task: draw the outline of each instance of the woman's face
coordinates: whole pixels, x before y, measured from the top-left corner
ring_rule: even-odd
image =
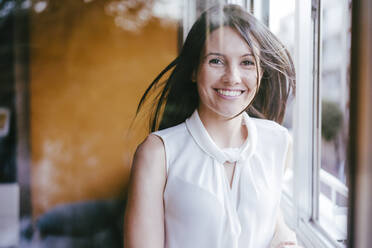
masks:
[[[230,118],[235,116],[244,110],[252,100],[257,90],[257,74],[256,63],[252,53],[251,49],[237,31],[229,27],[221,27],[211,33],[206,41],[205,47],[196,74],[196,79],[199,97],[199,103],[198,110],[200,114],[216,115],[221,117]]]

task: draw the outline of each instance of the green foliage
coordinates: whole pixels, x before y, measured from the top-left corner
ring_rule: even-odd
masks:
[[[321,132],[322,136],[325,140],[330,141],[332,140],[336,137],[342,126],[343,114],[338,104],[334,102],[328,101],[322,101],[322,117]]]

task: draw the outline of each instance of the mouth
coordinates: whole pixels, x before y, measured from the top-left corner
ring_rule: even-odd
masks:
[[[238,97],[244,93],[245,91],[246,90],[234,89],[214,89],[217,93],[219,95],[223,97],[229,98],[233,98]]]

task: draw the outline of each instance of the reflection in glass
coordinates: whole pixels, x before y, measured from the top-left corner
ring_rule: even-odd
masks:
[[[16,213],[11,224],[4,221],[2,208],[0,203],[0,247],[16,246],[14,242],[9,243],[10,237],[20,233],[20,247],[78,247],[121,247],[123,201],[127,183],[133,149],[143,137],[128,135],[138,101],[147,86],[161,69],[177,56],[177,51],[180,16],[183,1],[165,0],[142,1],[138,0],[1,0],[0,5],[1,52],[0,105],[0,196],[4,187],[1,183],[16,182],[21,189],[20,218],[16,206],[11,210]],[[33,149],[23,150],[15,149],[21,139]],[[25,117],[13,104],[24,103]],[[16,153],[30,153],[26,160],[19,160]],[[6,154],[7,166],[4,162],[3,147],[11,148]],[[15,138],[15,129],[23,126],[22,132]],[[31,190],[27,196],[22,194],[23,186]],[[20,231],[15,223],[20,219]],[[23,71],[23,77],[19,76],[16,72]],[[31,180],[25,181],[22,174]],[[22,170],[27,165],[29,170]],[[17,41],[11,40],[17,36]],[[2,109],[8,109],[7,114]]]
[[[287,0],[283,1],[270,1],[269,23],[269,27],[272,31],[288,49],[294,59],[294,53],[295,37],[294,33],[295,29],[295,0]],[[289,131],[291,136],[293,134],[293,113],[294,99],[289,97],[288,101],[285,115],[283,124]],[[286,171],[285,176],[284,193],[292,197],[293,195],[293,172],[292,167],[288,167]]]

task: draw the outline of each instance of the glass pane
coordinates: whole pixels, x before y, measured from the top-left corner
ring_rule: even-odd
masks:
[[[133,151],[145,134],[144,126],[131,126],[139,99],[156,75],[176,57],[178,52],[179,23],[182,16],[182,0],[65,0],[1,0],[0,5],[0,71],[0,202],[11,201],[12,197],[19,198],[8,189],[2,183],[17,182],[21,192],[21,201],[6,205],[0,203],[0,247],[18,247],[16,235],[20,234],[20,247],[122,247],[122,228],[123,196],[126,190]],[[21,214],[20,230],[14,230],[14,220],[18,220],[18,206]],[[17,150],[21,142],[30,144],[27,150]],[[142,135],[132,135],[133,129],[140,129]]]
[[[295,0],[286,0],[284,1],[270,1],[269,25],[270,29],[280,40],[287,48],[294,59],[295,31]],[[293,134],[293,111],[294,101],[293,97],[288,99],[286,112],[283,124],[289,131],[291,136]],[[290,196],[294,195],[293,194],[293,179],[292,181],[293,172],[292,167],[288,167],[286,171],[285,176],[284,192]]]
[[[336,240],[345,240],[347,227],[347,212],[348,184],[346,176],[346,162],[349,122],[349,82],[348,73],[350,65],[350,15],[349,0],[323,0],[321,25],[322,29],[321,72],[320,94],[321,106],[321,166],[320,175],[319,214],[319,220],[322,227]]]

